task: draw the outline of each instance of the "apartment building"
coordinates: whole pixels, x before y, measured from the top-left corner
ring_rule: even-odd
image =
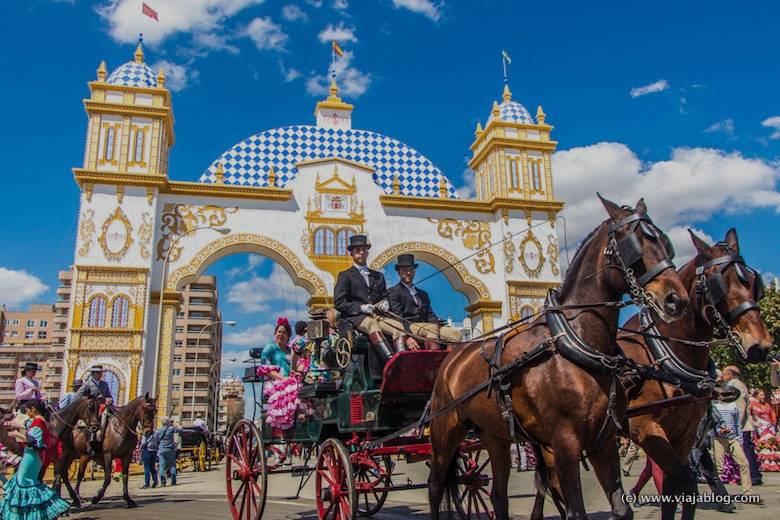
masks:
[[[67,340],[68,324],[72,288],[73,274],[72,270],[63,270],[58,273],[58,279],[59,283],[56,293],[57,298],[54,307],[54,314],[52,336],[52,344],[65,348]]]
[[[14,388],[16,379],[21,376],[21,367],[28,362],[35,362],[41,367],[36,377],[41,384],[42,391],[49,400],[55,402],[59,400],[62,376],[64,349],[60,346],[49,344],[35,344],[33,345],[0,345],[0,406],[8,407],[14,399]]]
[[[194,282],[186,286],[182,291],[182,302],[175,324],[174,346],[172,357],[171,398],[171,414],[174,419],[186,426],[199,416],[209,425],[213,424],[217,408],[215,392],[220,376],[218,366],[222,351],[222,325],[218,305],[217,281],[215,276],[204,275]]]
[[[245,406],[245,389],[242,380],[238,378],[226,378],[220,380],[219,395],[219,406],[216,433],[225,433],[228,426],[232,426],[239,419],[243,417]],[[213,426],[213,422],[208,424]]]
[[[5,310],[3,343],[9,345],[51,345],[55,314],[53,304],[32,304],[27,311]]]

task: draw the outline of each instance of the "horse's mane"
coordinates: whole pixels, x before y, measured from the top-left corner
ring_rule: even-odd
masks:
[[[610,219],[606,219],[588,233],[585,238],[581,241],[576,250],[573,259],[567,268],[567,272],[562,285],[561,292],[562,298],[572,287],[568,287],[575,281],[569,276],[568,276],[572,269],[576,269],[582,261],[583,253],[585,247],[593,238],[597,233]]]

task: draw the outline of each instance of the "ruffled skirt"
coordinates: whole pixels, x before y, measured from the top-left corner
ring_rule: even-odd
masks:
[[[58,496],[51,488],[40,482],[29,486],[22,486],[18,484],[16,475],[4,485],[4,496],[0,504],[0,517],[4,520],[52,520],[57,518],[68,510],[69,504]]]
[[[266,418],[266,423],[273,428],[284,430],[290,429],[294,424],[296,415],[300,402],[298,395],[298,391],[301,385],[296,378],[291,376],[265,385],[264,393],[267,398],[267,403],[265,404]]]

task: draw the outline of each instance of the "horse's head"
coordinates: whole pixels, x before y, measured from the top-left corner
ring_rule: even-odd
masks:
[[[154,431],[155,419],[157,410],[156,405],[157,397],[151,398],[148,392],[144,395],[143,400],[136,410],[136,416],[138,419],[145,434],[149,434]]]
[[[97,431],[100,427],[100,417],[99,404],[98,400],[87,394],[79,397],[76,408],[76,418],[82,420],[90,430]]]
[[[689,303],[688,294],[676,271],[672,260],[674,252],[670,239],[651,221],[644,200],[640,199],[634,208],[627,206],[620,206],[599,196],[610,217],[607,228],[607,244],[605,252],[609,266],[616,269],[608,269],[605,274],[611,287],[621,294],[627,293],[638,303],[649,307],[664,321],[673,321],[682,317]]]
[[[717,335],[727,339],[731,345],[737,348],[748,362],[764,362],[773,346],[773,339],[762,320],[758,303],[763,297],[764,284],[760,274],[748,266],[739,252],[738,236],[734,228],[727,232],[724,240],[711,246],[690,230],[691,237],[698,254],[696,261],[696,298],[693,305],[698,316],[714,327]]]

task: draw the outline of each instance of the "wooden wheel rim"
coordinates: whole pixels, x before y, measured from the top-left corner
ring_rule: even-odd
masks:
[[[257,428],[250,421],[243,419],[235,425],[228,440],[226,451],[226,488],[229,509],[234,520],[259,520],[262,516],[266,500],[267,482],[267,474],[265,464],[265,456],[262,440]]]
[[[369,464],[362,462],[353,463],[353,470],[355,474],[355,478],[357,497],[357,515],[366,517],[371,516],[380,511],[386,500],[389,493],[389,487],[391,479],[391,462],[389,456],[372,457]],[[377,492],[373,489],[378,486],[385,487],[384,491]],[[384,474],[382,474],[382,463],[384,466]],[[371,502],[371,497],[373,497],[373,505]]]
[[[320,447],[315,472],[315,500],[319,519],[348,520],[355,520],[357,515],[356,509],[356,493],[352,468],[346,449],[340,441],[331,438],[326,440]]]
[[[453,501],[459,516],[463,519],[495,519],[495,514],[491,500],[491,494],[487,487],[492,478],[485,472],[490,461],[488,457],[480,461],[483,450],[477,450],[473,452],[461,452],[456,454],[456,480],[453,487],[454,493]]]

